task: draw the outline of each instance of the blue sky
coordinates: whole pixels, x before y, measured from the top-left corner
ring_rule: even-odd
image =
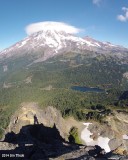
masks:
[[[0,50],[10,46],[16,42],[21,40],[27,36],[25,29],[29,24],[40,22],[49,21],[63,22],[84,30],[84,31],[79,33],[79,36],[83,37],[87,35],[101,41],[109,41],[115,44],[119,44],[128,47],[128,0],[0,0]]]

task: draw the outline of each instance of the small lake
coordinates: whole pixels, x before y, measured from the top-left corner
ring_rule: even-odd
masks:
[[[95,88],[82,86],[72,86],[71,89],[74,90],[84,92],[105,92],[105,90],[99,88]]]

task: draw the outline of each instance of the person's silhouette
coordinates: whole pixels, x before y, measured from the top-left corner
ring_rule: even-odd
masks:
[[[36,114],[34,116],[34,124],[39,124]]]

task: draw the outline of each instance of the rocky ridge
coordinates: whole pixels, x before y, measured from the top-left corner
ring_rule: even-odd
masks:
[[[23,103],[20,108],[12,117],[9,125],[5,133],[5,135],[0,143],[0,149],[2,153],[7,153],[12,154],[16,153],[25,155],[25,158],[21,157],[24,159],[30,157],[33,159],[36,157],[39,157],[36,159],[54,159],[58,160],[65,159],[95,159],[113,159],[118,160],[116,159],[124,160],[128,158],[126,156],[128,148],[128,139],[121,139],[121,135],[118,131],[118,123],[116,124],[114,117],[110,117],[112,122],[110,128],[110,125],[98,125],[98,123],[92,123],[92,125],[89,125],[89,129],[95,138],[100,133],[104,137],[110,137],[109,145],[112,152],[106,154],[104,150],[98,146],[86,146],[86,143],[83,142],[84,145],[79,145],[72,143],[68,142],[69,132],[72,126],[78,127],[79,135],[80,137],[81,132],[84,128],[83,122],[78,122],[72,118],[63,119],[59,111],[56,109],[50,106],[43,109],[40,108],[37,103]],[[117,117],[121,119],[121,117],[126,116],[122,113],[116,113]],[[124,132],[128,124],[123,124]],[[111,126],[115,123],[114,129],[112,130]],[[124,133],[122,127],[122,133],[127,134],[126,132]],[[107,120],[110,122],[110,119]]]

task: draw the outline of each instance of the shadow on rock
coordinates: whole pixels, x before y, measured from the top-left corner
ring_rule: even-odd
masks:
[[[0,142],[2,146],[2,144],[8,144],[8,147],[3,149],[4,150],[0,150],[0,155],[8,159],[30,159],[34,160],[43,159],[47,159],[60,156],[63,154],[71,152],[76,150],[79,149],[79,146],[74,144],[73,146],[71,145],[67,142],[61,137],[59,132],[55,125],[52,128],[44,126],[43,124],[33,124],[35,125],[31,125],[23,126],[18,134],[16,134],[13,132],[7,133],[3,142]],[[15,145],[15,148],[13,149],[9,148],[9,145],[14,147]]]
[[[91,147],[91,146],[78,145],[73,143],[69,143],[67,142],[61,137],[59,132],[55,125],[52,128],[44,126],[45,125],[41,124],[35,123],[37,124],[31,125],[23,126],[18,134],[13,133],[15,132],[6,133],[4,141],[0,142],[0,159],[9,160],[9,159],[14,160],[50,160],[54,159],[58,160],[62,159],[69,160],[79,160],[83,159],[88,160],[104,160],[111,159],[110,157],[116,156],[116,160],[120,157],[118,155],[114,155],[109,153],[109,155],[105,154],[104,150],[102,149],[98,146]]]

